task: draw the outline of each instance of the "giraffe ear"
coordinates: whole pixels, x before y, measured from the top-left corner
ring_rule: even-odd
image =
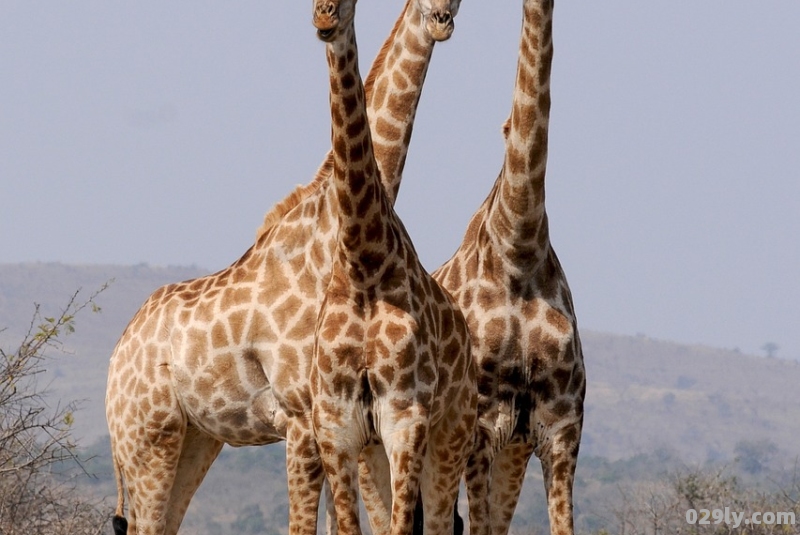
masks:
[[[506,141],[507,140],[510,132],[511,124],[511,117],[509,117],[504,123],[502,127],[502,131],[503,137]]]

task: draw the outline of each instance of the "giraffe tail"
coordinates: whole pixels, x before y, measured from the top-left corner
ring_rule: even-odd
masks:
[[[115,535],[127,535],[127,521],[123,516],[114,515],[112,521],[112,525]]]
[[[112,527],[115,535],[127,535],[128,522],[124,516],[125,491],[122,473],[112,446],[112,460],[118,496],[116,509],[112,521]]]

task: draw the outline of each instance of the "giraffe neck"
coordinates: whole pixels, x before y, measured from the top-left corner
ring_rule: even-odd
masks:
[[[504,127],[506,149],[503,167],[497,186],[496,197],[488,215],[488,227],[503,255],[509,261],[521,267],[530,268],[541,262],[547,253],[549,237],[545,205],[545,180],[550,102],[550,74],[553,51],[552,30],[553,0],[524,0],[524,17],[511,115]]]
[[[358,55],[354,29],[351,23],[334,42],[327,44],[327,57],[330,75],[330,102],[332,123],[333,179],[339,223],[339,254],[344,256],[345,264],[374,270],[379,267],[385,257],[381,247],[385,229],[385,219],[391,208],[382,186],[372,146],[371,134],[367,118],[364,89],[358,68]]]
[[[424,28],[424,20],[415,0],[408,0],[391,33],[384,43],[364,84],[368,100],[367,104],[375,157],[379,167],[383,184],[390,201],[394,203],[399,189],[413,128],[413,124],[435,42]]]

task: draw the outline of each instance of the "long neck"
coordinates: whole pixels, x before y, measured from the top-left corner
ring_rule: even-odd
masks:
[[[333,175],[340,226],[339,250],[350,265],[381,263],[383,255],[373,245],[376,230],[383,236],[384,220],[391,209],[380,181],[380,176],[375,160],[366,110],[364,89],[358,68],[358,56],[354,30],[351,24],[334,42],[327,45],[327,57],[330,75],[330,102],[332,122],[332,142],[334,165]]]
[[[552,33],[553,0],[524,0],[524,17],[511,115],[504,129],[506,136],[506,150],[502,172],[497,184],[496,198],[488,214],[488,227],[493,236],[493,242],[505,259],[523,269],[531,269],[541,262],[548,249],[549,237],[545,205],[545,181],[550,103],[550,74],[553,50]]]
[[[397,197],[413,128],[413,124],[435,42],[424,29],[423,18],[414,0],[408,0],[391,33],[384,43],[365,82],[365,89],[368,96],[367,104],[375,156],[389,200],[393,203]]]

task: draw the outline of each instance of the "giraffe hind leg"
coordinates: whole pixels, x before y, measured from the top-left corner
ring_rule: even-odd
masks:
[[[344,534],[361,534],[358,504],[359,467],[358,466],[359,456],[364,445],[353,430],[358,428],[357,417],[358,407],[352,407],[348,410],[329,412],[330,403],[319,403],[313,407],[314,432],[320,458],[333,500],[338,532]]]
[[[552,535],[570,535],[574,534],[573,515],[573,487],[581,430],[581,421],[562,427],[558,432],[554,433],[548,449],[540,455],[548,506],[548,513]]]
[[[489,499],[489,482],[494,455],[493,436],[489,431],[479,425],[475,433],[475,441],[465,469],[465,481],[469,507],[468,511],[470,532],[471,535],[491,535]]]
[[[413,531],[412,530],[413,535],[424,535],[424,513],[421,492],[414,512]],[[458,511],[458,505],[456,501],[453,508],[453,535],[464,535],[464,522]]]
[[[303,416],[297,416],[289,421],[287,428],[286,446],[288,491],[289,503],[289,535],[317,535],[317,521],[319,506],[324,480],[324,473],[309,419]]]
[[[160,535],[165,533],[168,518],[170,517],[169,500],[173,485],[180,453],[179,446],[173,449],[161,447],[157,455],[150,449],[138,452],[137,459],[140,468],[137,475],[130,474],[126,478],[130,500],[128,526],[130,532],[137,535]]]
[[[111,522],[115,535],[163,535],[169,512],[169,500],[180,456],[187,423],[174,395],[166,395],[157,409],[146,413],[141,407],[152,406],[149,396],[136,390],[137,396],[125,399],[113,394],[107,397],[107,414],[114,467],[118,493],[118,502]],[[128,498],[127,518],[124,509],[124,502],[126,493]]]
[[[367,513],[369,522],[373,533],[388,533],[390,528],[391,505],[392,501],[390,479],[390,471],[387,457],[382,444],[369,444],[362,452],[359,465],[359,477],[361,494]],[[421,492],[418,497],[413,520],[413,535],[424,535],[424,514]],[[454,506],[454,535],[463,535],[463,521],[458,513],[457,506]]]
[[[424,531],[425,535],[453,535],[456,524],[457,512],[456,508],[459,486],[474,439],[474,419],[465,418],[465,414],[471,413],[474,403],[460,401],[452,404],[441,420],[431,427],[420,485]]]
[[[189,426],[184,439],[172,489],[170,495],[167,524],[165,535],[175,535],[178,531],[190,502],[193,496],[199,487],[213,462],[217,457],[224,444],[192,426]]]
[[[111,447],[111,454],[117,493],[117,504],[114,515],[112,517],[112,528],[115,535],[127,535],[128,521],[124,516],[125,486],[123,478],[122,471],[116,451],[116,442],[113,433],[110,437]]]
[[[401,426],[393,426],[395,430],[390,438],[383,438],[388,458],[393,485],[392,492],[392,502],[390,535],[406,535],[413,532],[414,515],[420,491],[420,480],[423,474],[425,455],[428,446],[427,423],[423,418],[412,422],[403,422]]]
[[[128,533],[139,535],[164,535],[170,514],[169,504],[186,431],[186,423],[181,411],[177,410],[161,422],[145,421],[128,431],[130,448],[117,448],[116,454],[119,460],[129,499],[127,526]],[[111,522],[118,527],[122,528],[122,522]]]
[[[524,481],[528,463],[533,454],[533,445],[528,443],[516,442],[506,446],[495,456],[492,466],[489,493],[489,501],[491,530],[492,534],[508,534]]]
[[[374,443],[366,446],[360,455],[359,470],[359,479],[361,494],[365,507],[372,532],[376,534],[389,533],[390,525],[392,500],[390,478],[390,469],[387,456],[382,444]]]

